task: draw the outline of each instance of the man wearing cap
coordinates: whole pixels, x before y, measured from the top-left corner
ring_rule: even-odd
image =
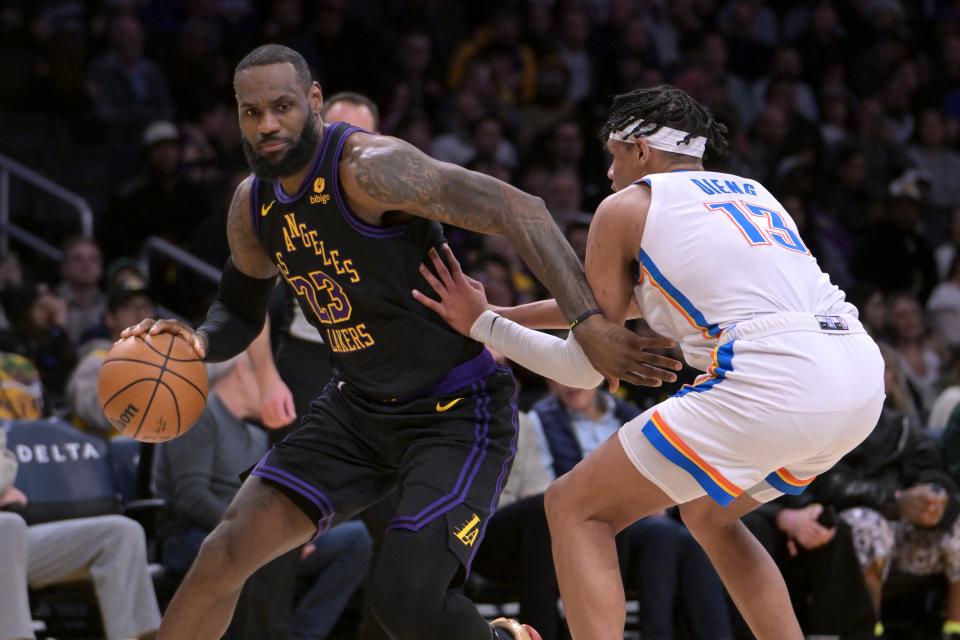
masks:
[[[114,341],[118,340],[120,332],[126,327],[145,317],[151,317],[155,312],[154,302],[143,280],[134,277],[118,280],[111,285],[108,294],[108,308],[104,315],[105,322],[111,336],[110,340],[102,339],[91,340],[83,347],[80,360],[67,382],[67,402],[76,421],[86,430],[106,438],[114,436],[117,432],[104,415],[96,393],[99,371]]]
[[[179,131],[173,123],[166,121],[155,121],[146,127],[142,135],[142,142],[147,171],[120,189],[116,195],[98,232],[98,237],[102,239],[107,260],[137,254],[144,239],[150,236],[159,236],[179,245],[186,245],[191,239],[193,230],[210,212],[210,205],[203,189],[185,179],[180,173],[182,157]]]

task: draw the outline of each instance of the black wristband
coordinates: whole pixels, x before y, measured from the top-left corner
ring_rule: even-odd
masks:
[[[578,325],[590,317],[594,315],[602,315],[602,310],[598,308],[589,309],[581,314],[568,324],[571,331],[575,329]]]
[[[204,360],[208,362],[223,362],[244,351],[260,332],[264,324],[268,302],[276,282],[276,277],[262,279],[249,276],[238,270],[233,264],[232,259],[228,259],[222,273],[218,296],[211,306],[204,321],[196,332],[206,337],[206,354]]]

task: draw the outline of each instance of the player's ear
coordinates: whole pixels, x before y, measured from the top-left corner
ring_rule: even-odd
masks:
[[[319,113],[323,105],[323,97],[320,85],[316,81],[312,81],[308,93],[308,97],[311,106],[311,110],[315,113]]]
[[[643,137],[638,137],[635,141],[635,151],[639,166],[643,166],[650,162],[650,148],[646,141]]]

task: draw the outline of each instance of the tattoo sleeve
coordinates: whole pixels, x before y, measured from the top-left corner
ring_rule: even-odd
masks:
[[[581,264],[540,198],[530,195],[497,179],[450,164],[436,161],[405,142],[387,137],[367,137],[363,142],[351,144],[355,136],[350,136],[345,153],[340,175],[349,194],[368,206],[380,206],[383,210],[396,209],[482,233],[505,235],[511,240],[528,266],[553,294],[565,316],[570,319],[598,305],[586,281]]]

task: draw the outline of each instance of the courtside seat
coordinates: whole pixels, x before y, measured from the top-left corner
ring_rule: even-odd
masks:
[[[33,421],[14,421],[5,426],[8,448],[14,452],[20,464],[15,485],[29,498],[23,516],[30,525],[70,519],[123,513],[141,522],[150,532],[154,515],[163,508],[163,500],[136,499],[135,486],[140,443],[132,440],[114,444],[80,431],[59,418]],[[30,592],[34,618],[44,621],[47,635],[58,638],[83,638],[104,637],[93,586],[87,578],[61,584]],[[158,595],[171,593],[175,588],[160,564],[151,564],[150,569]],[[155,548],[148,536],[148,550]]]

